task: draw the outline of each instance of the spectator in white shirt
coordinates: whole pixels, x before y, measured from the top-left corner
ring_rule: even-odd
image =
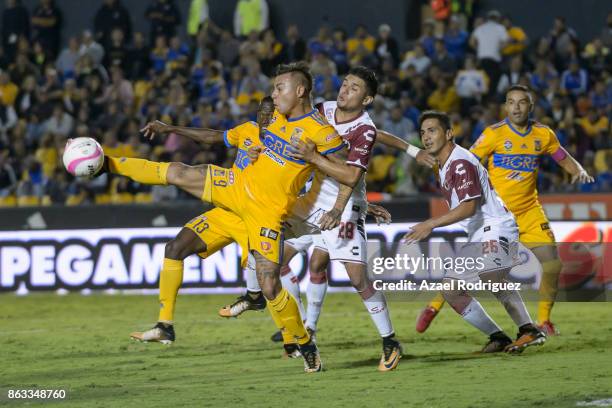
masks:
[[[505,27],[499,23],[500,13],[495,10],[491,10],[487,15],[487,21],[476,28],[472,34],[470,40],[470,44],[477,52],[477,58],[481,67],[485,70],[490,79],[490,90],[495,92],[501,74],[502,48],[509,42],[510,38]]]
[[[482,96],[488,92],[489,80],[486,73],[484,71],[477,68],[474,56],[468,55],[466,58],[463,69],[458,72],[455,81],[455,86],[457,94],[461,99],[461,113],[465,116],[469,111],[470,107],[480,102]]]
[[[407,53],[405,58],[400,67],[401,70],[404,71],[410,66],[414,66],[418,74],[423,74],[431,64],[430,58],[425,54],[425,50],[421,44],[416,44],[413,51]]]

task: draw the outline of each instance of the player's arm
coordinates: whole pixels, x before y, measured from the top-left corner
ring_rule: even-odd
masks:
[[[581,166],[579,162],[572,157],[564,148],[559,145],[554,153],[551,154],[554,160],[567,172],[571,175],[571,183],[573,184],[577,182],[582,183],[594,183],[594,178]]]
[[[412,227],[410,232],[405,235],[403,239],[406,243],[416,242],[429,236],[434,228],[450,225],[470,217],[475,214],[479,201],[478,197],[464,201],[456,207],[444,215],[434,218],[429,219]]]
[[[342,214],[353,192],[353,188],[340,183],[338,194],[333,208],[328,211],[321,217],[320,224],[320,230],[329,230],[335,228],[340,222]]]
[[[376,140],[382,144],[405,152],[412,157],[416,159],[417,163],[426,167],[433,168],[437,161],[435,158],[425,151],[386,131],[378,129],[377,132],[377,136]]]
[[[169,125],[161,121],[157,120],[149,123],[141,130],[146,138],[152,139],[156,134],[165,135],[170,133],[174,133],[180,136],[186,137],[199,143],[206,144],[224,143],[224,131],[205,128],[194,128]]]

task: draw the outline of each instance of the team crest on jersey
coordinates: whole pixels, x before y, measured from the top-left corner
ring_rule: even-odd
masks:
[[[283,125],[280,129],[281,132],[284,133],[286,132],[286,127],[284,126]]]
[[[535,151],[539,152],[540,150],[541,152],[542,147],[541,140],[537,139],[536,139],[534,143],[535,143]]]
[[[301,140],[301,137],[304,131],[302,128],[300,128],[296,127],[293,131],[290,137],[290,141],[293,145],[294,144]]]
[[[250,138],[246,138],[244,141],[244,146],[247,147],[251,146],[252,144],[252,142]]]
[[[509,140],[505,140],[504,144],[504,148],[508,151],[510,151],[512,149],[513,145],[511,141]]]
[[[525,144],[522,144],[521,147],[522,149],[526,149],[529,147]]]

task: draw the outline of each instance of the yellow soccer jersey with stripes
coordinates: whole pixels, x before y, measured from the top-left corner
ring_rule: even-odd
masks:
[[[535,121],[530,121],[525,133],[520,132],[506,119],[497,124],[487,127],[479,138],[469,150],[481,160],[487,159],[488,170],[493,186],[509,210],[513,212],[517,221],[521,235],[521,241],[528,242],[549,242],[555,238],[549,228],[548,221],[538,200],[537,183],[537,174],[542,155],[557,155],[561,147],[556,135],[550,128]]]
[[[213,166],[209,167],[203,199],[237,214],[245,223],[248,237],[249,249],[257,251],[273,262],[280,262],[282,251],[281,223],[289,212],[303,186],[314,169],[312,165],[290,157],[291,143],[298,140],[311,140],[321,154],[328,154],[339,150],[344,147],[344,143],[332,126],[328,124],[318,111],[314,110],[300,117],[288,119],[276,111],[270,124],[262,135],[254,132],[253,143],[261,143],[264,147],[256,162],[249,164],[241,171]],[[227,131],[226,140],[232,142],[233,131]],[[259,129],[253,126],[255,132]]]
[[[263,203],[272,211],[278,213],[283,217],[287,215],[312,172],[315,168],[308,163],[289,157],[292,142],[309,139],[316,145],[317,151],[324,155],[337,151],[344,147],[344,143],[335,130],[315,108],[307,114],[300,117],[289,119],[275,111],[271,122],[261,137],[261,142],[265,148],[255,163],[244,170],[244,180],[246,191],[249,197]]]
[[[201,258],[206,258],[233,242],[238,243],[242,249],[241,264],[245,267],[248,251],[248,238],[245,224],[239,216],[232,212],[222,208],[213,208],[189,221],[185,226],[196,234],[206,245],[206,251],[198,254]],[[235,160],[232,167],[233,171],[239,172],[245,169],[249,163],[247,152],[248,148],[259,143],[259,128],[256,122],[246,122],[242,124],[224,132],[224,140],[227,147],[237,149]]]

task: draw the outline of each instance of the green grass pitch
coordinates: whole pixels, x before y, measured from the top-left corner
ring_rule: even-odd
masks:
[[[423,304],[419,302],[391,302],[390,306],[397,333],[405,348],[405,355],[396,371],[381,374],[375,370],[381,351],[380,340],[357,294],[329,294],[323,309],[318,337],[325,373],[304,374],[301,360],[282,360],[280,346],[268,340],[275,328],[267,312],[249,312],[238,319],[226,320],[216,316],[218,307],[233,300],[232,296],[180,295],[177,306],[177,342],[171,346],[131,342],[128,336],[131,331],[149,328],[156,317],[157,300],[155,296],[95,295],[89,296],[36,294],[25,297],[0,295],[0,406],[38,405],[41,401],[7,400],[7,389],[67,389],[68,399],[44,404],[79,407],[164,407],[173,406],[264,407],[279,406],[302,407],[573,407],[586,401],[612,398],[612,303],[558,303],[552,313],[563,335],[551,339],[542,347],[529,348],[522,356],[472,354],[486,341],[476,330],[468,326],[449,308],[445,308],[425,335],[418,335],[414,330],[415,317]],[[495,319],[514,337],[515,328],[498,304],[487,301],[485,305]]]

